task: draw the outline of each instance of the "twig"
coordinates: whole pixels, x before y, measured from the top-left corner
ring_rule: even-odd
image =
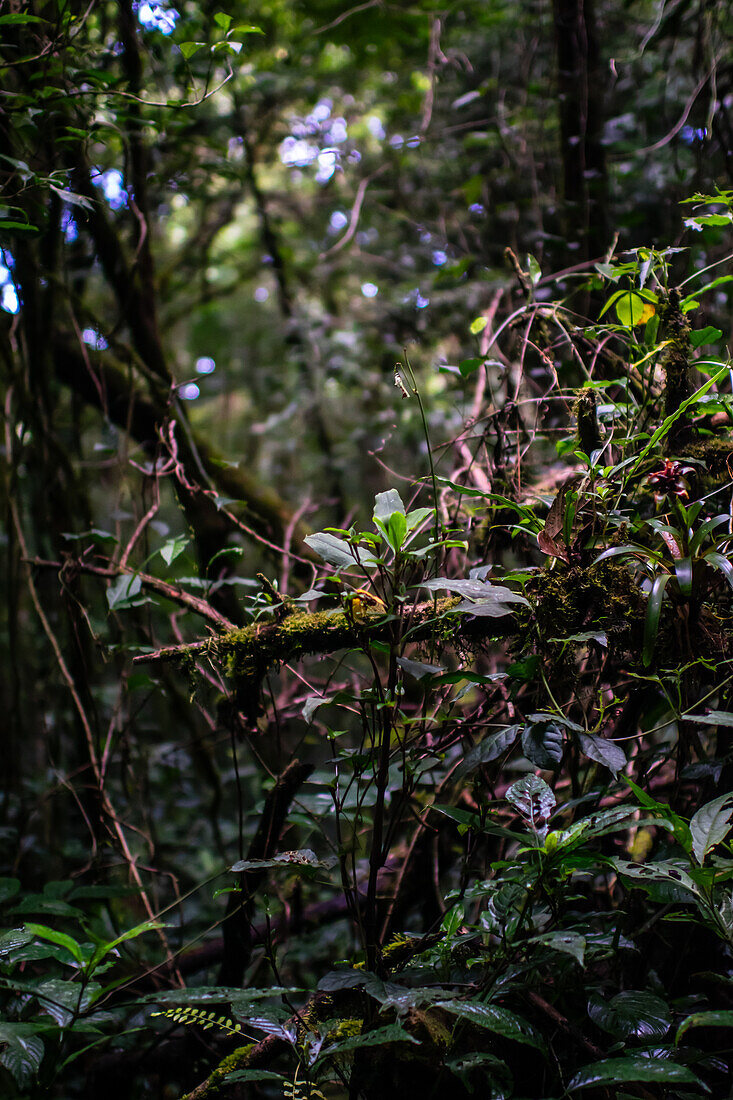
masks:
[[[17,503],[12,494],[7,494],[12,521],[22,558],[27,566],[28,588],[32,602],[55,657],[63,679],[66,683],[82,726],[102,808],[111,825],[130,873],[138,889],[140,898],[150,921],[156,921],[156,916],[137,867],[136,858],[131,851],[121,822],[118,818],[104,784],[96,749],[94,734],[74,680],[62,654],[60,646],[42,606],[35,584]],[[7,393],[5,409],[5,432],[6,462],[10,465],[13,453],[11,423],[12,386]],[[163,929],[159,927],[157,932],[173,971],[175,974],[174,958]],[[183,985],[183,979],[178,975],[179,984]]]
[[[213,623],[220,629],[226,631],[236,630],[236,626],[207,601],[195,596],[181,588],[153,576],[139,572],[129,567],[108,567],[96,566],[77,559],[70,559],[66,563],[24,556],[24,562],[33,567],[60,570],[75,568],[83,573],[109,579],[113,579],[122,575],[135,576],[139,578],[143,587],[157,592],[174,602],[193,611]]]

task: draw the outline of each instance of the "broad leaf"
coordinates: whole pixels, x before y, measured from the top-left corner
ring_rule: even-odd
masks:
[[[628,1040],[633,1038],[648,1041],[660,1040],[666,1035],[671,1025],[671,1013],[666,1003],[660,998],[646,991],[629,990],[621,993],[607,1001],[595,992],[591,994],[588,1004],[588,1014],[596,1025],[618,1039]]]
[[[544,770],[554,770],[562,761],[564,745],[564,730],[561,724],[554,722],[529,723],[525,726],[522,736],[522,749],[526,757],[538,767]]]
[[[623,750],[613,742],[589,733],[579,733],[578,737],[581,749],[584,755],[608,768],[616,778],[618,774],[625,766],[627,761]]]
[[[555,931],[534,938],[528,942],[537,943],[572,957],[582,966],[584,966],[584,957],[586,946],[586,940],[584,936],[578,933]]]
[[[733,1010],[718,1010],[716,1011],[702,1011],[691,1014],[682,1021],[677,1031],[675,1043],[679,1043],[684,1034],[691,1028],[706,1027],[718,1027],[733,1028]]]
[[[485,737],[482,742],[467,753],[456,774],[463,775],[480,766],[487,763],[503,754],[515,742],[522,726],[513,725]]]
[[[570,1081],[568,1088],[570,1092],[600,1085],[608,1085],[612,1087],[619,1083],[643,1082],[673,1085],[689,1084],[710,1091],[704,1083],[686,1067],[665,1059],[653,1059],[637,1054],[622,1058],[613,1058],[600,1061],[583,1069]]]
[[[690,825],[693,852],[699,863],[703,863],[707,853],[725,838],[733,826],[733,792],[729,792],[703,806],[695,814],[691,820]]]
[[[322,1048],[320,1056],[325,1057],[365,1047],[378,1046],[398,1042],[405,1042],[417,1045],[418,1041],[398,1024],[392,1024],[357,1035],[347,1037],[330,1043]]]
[[[396,489],[391,489],[376,495],[373,513],[373,518],[381,521],[386,525],[393,514],[398,513],[405,516],[406,510],[399,493]]]
[[[0,1054],[0,1062],[12,1075],[19,1088],[24,1091],[32,1085],[44,1055],[44,1045],[42,1039],[35,1033],[37,1029],[31,1024],[3,1022],[0,1026],[0,1044],[5,1044]]]
[[[530,1023],[512,1012],[499,1006],[470,1001],[447,1000],[437,1002],[437,1006],[454,1015],[508,1038],[541,1050],[545,1049],[541,1036]]]
[[[529,776],[516,782],[510,786],[506,793],[506,799],[517,808],[531,828],[536,832],[540,839],[544,840],[547,834],[547,823],[556,805],[555,796],[550,787],[541,779],[535,776]]]
[[[315,853],[310,849],[302,849],[280,853],[270,859],[261,859],[243,860],[236,863],[229,869],[233,872],[239,873],[251,870],[260,870],[285,866],[296,868],[301,867],[318,867],[325,866],[324,862],[319,860]]]

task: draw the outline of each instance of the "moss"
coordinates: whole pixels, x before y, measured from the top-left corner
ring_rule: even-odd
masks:
[[[722,479],[730,480],[733,475],[733,440],[729,437],[707,437],[685,444],[683,457],[689,457],[702,463],[704,468],[702,474],[717,480]]]
[[[691,349],[690,336],[691,329],[689,320],[680,308],[681,295],[678,289],[672,289],[662,311],[664,334],[668,342],[662,358],[661,364],[665,372],[665,418],[679,411],[680,405],[692,394],[692,384],[690,374]],[[682,440],[688,438],[691,430],[688,414],[681,414],[671,427],[666,438],[667,450],[674,450]]]
[[[585,454],[590,455],[601,446],[601,438],[599,425],[597,417],[597,402],[595,390],[584,390],[579,394],[572,413],[576,416],[578,441],[582,450]]]
[[[586,568],[575,566],[568,569],[542,570],[528,585],[528,592],[536,599],[535,616],[541,639],[562,638],[597,628],[619,641],[631,641],[631,631],[643,629],[646,601],[627,566],[613,561],[604,561]]]
[[[246,1068],[247,1062],[250,1054],[256,1045],[255,1043],[250,1043],[238,1048],[220,1062],[216,1070],[220,1074],[224,1075],[236,1069]]]
[[[199,1092],[202,1086],[195,1090],[195,1094],[210,1097],[216,1096],[224,1086],[227,1075],[236,1070],[247,1068],[250,1054],[257,1044],[250,1043],[236,1049],[222,1060],[205,1081],[205,1092]]]

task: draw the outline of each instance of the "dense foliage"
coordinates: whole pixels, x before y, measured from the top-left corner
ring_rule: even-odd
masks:
[[[733,519],[730,359],[733,88],[728,3],[579,0],[404,5],[267,2],[255,6],[27,0],[0,4],[2,495],[0,681],[4,711],[0,902],[0,1093],[9,1097],[464,1097],[684,1097],[728,1095],[733,1085]]]

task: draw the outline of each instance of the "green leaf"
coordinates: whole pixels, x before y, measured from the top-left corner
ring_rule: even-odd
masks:
[[[22,223],[12,220],[3,220],[0,223],[0,228],[3,231],[13,230],[14,231],[38,232],[38,227],[26,223]]]
[[[407,531],[407,522],[404,512],[394,512],[389,518],[387,529],[389,543],[394,552],[397,553],[401,550],[404,543]]]
[[[35,937],[27,928],[23,927],[6,930],[0,933],[0,957],[9,954],[33,941]]]
[[[153,931],[167,927],[167,925],[159,921],[153,920],[148,920],[133,927],[120,935],[111,941],[98,945],[94,953],[90,962],[90,969],[98,964],[104,956],[108,954],[112,951],[120,944],[136,938],[149,931]]]
[[[733,1027],[733,1010],[713,1010],[711,1011],[702,1011],[694,1013],[685,1018],[680,1024],[676,1034],[675,1043],[678,1044],[682,1037],[690,1028],[705,1027]]]
[[[727,711],[712,710],[705,714],[687,714],[683,716],[686,721],[707,725],[711,725],[729,727],[733,727],[733,712]]]
[[[671,1025],[671,1014],[668,1006],[662,999],[647,991],[627,990],[607,1001],[595,992],[591,993],[588,1004],[588,1014],[596,1025],[618,1039],[624,1040],[637,1039],[649,1042],[663,1039]]]
[[[581,967],[584,966],[584,957],[586,946],[586,939],[582,934],[569,932],[555,931],[535,937],[527,942],[536,943],[556,951],[569,955],[577,961]]]
[[[701,866],[708,852],[725,838],[733,826],[733,792],[728,792],[703,806],[695,813],[690,822],[693,852]]]
[[[339,569],[356,565],[355,550],[347,543],[330,534],[321,532],[305,537],[304,542],[321,557],[326,563]],[[362,555],[366,556],[370,552],[364,551]]]
[[[405,1042],[418,1045],[418,1041],[398,1024],[391,1024],[361,1034],[340,1039],[330,1043],[322,1048],[319,1057],[324,1057],[366,1047],[387,1045],[388,1043]]]
[[[554,770],[562,761],[564,746],[564,728],[558,723],[551,721],[534,724],[530,722],[525,725],[522,735],[522,749],[526,757],[538,767],[544,770]]]
[[[700,215],[686,219],[684,221],[685,226],[699,231],[709,227],[720,227],[730,225],[733,220],[733,214],[716,214]]]
[[[488,322],[486,317],[480,316],[474,319],[469,326],[469,330],[472,335],[479,335],[486,327]]]
[[[223,12],[216,12],[213,17],[216,24],[224,30],[228,30],[232,21],[232,16]]]
[[[10,13],[5,15],[0,16],[0,25],[39,23],[47,22],[48,21],[36,15],[21,13]]]
[[[135,574],[121,574],[108,588],[106,594],[109,610],[120,610],[135,606],[137,602],[136,598],[142,590],[142,582],[140,576]]]
[[[20,879],[5,877],[0,877],[0,904],[4,903],[17,895],[20,889]]]
[[[733,564],[728,557],[716,551],[710,551],[704,555],[704,560],[724,574],[729,583],[733,588]]]
[[[373,519],[380,520],[386,525],[395,512],[405,516],[405,506],[400,496],[399,492],[395,489],[391,489],[376,495],[373,513]]]
[[[406,672],[410,675],[419,680],[445,672],[445,667],[411,660],[403,657],[397,657],[397,664]]]
[[[197,52],[207,44],[203,42],[187,41],[179,43],[179,48],[183,56],[186,60],[190,59]]]
[[[481,367],[484,361],[482,358],[471,357],[461,361],[458,366],[459,371],[462,377],[468,377]]]
[[[285,1087],[290,1081],[290,1077],[285,1077],[271,1070],[259,1069],[239,1069],[228,1073],[221,1079],[222,1083],[232,1083],[242,1081],[252,1082],[259,1081],[276,1081],[281,1082]]]
[[[545,1046],[541,1036],[530,1023],[512,1012],[499,1006],[472,1001],[444,1000],[437,1002],[437,1006],[450,1013],[488,1030],[520,1043],[528,1045],[544,1052]]]
[[[581,732],[578,736],[581,749],[584,755],[608,768],[616,778],[618,774],[626,765],[626,758],[623,749],[613,742],[592,734]]]
[[[501,755],[514,744],[521,728],[519,724],[510,726],[484,738],[481,743],[468,752],[456,772],[457,776],[465,775],[476,768],[491,761]]]
[[[648,667],[651,663],[657,639],[663,599],[665,590],[672,575],[664,573],[656,576],[648,600],[644,629],[642,656],[644,666]]]
[[[540,778],[531,775],[512,784],[508,789],[505,798],[518,809],[528,824],[538,835],[543,841],[547,833],[547,823],[556,805],[556,798],[550,787]]]
[[[238,873],[253,870],[259,870],[286,866],[293,869],[305,867],[321,867],[326,865],[327,861],[320,861],[311,849],[301,849],[301,850],[282,852],[270,859],[254,859],[238,861],[229,869],[233,872]]]
[[[704,345],[711,344],[722,338],[722,331],[712,326],[707,326],[700,330],[693,331],[690,335],[690,342],[692,347],[696,348]]]
[[[97,982],[90,982],[83,986],[78,982],[51,979],[38,986],[36,992],[40,1005],[56,1022],[61,1027],[66,1027],[77,1015],[86,1011],[102,992],[102,988]]]
[[[0,1054],[0,1062],[12,1075],[19,1088],[24,1091],[32,1085],[44,1055],[44,1045],[42,1039],[36,1034],[37,1028],[30,1024],[3,1022],[0,1026],[0,1044],[5,1044]]]
[[[636,459],[632,472],[636,471],[649,453],[668,432],[671,427],[687,410],[698,402],[715,385],[729,374],[729,367],[726,365],[721,368],[704,383],[688,398],[681,402],[675,412],[671,413],[654,432],[646,445]]]
[[[574,1091],[606,1084],[613,1087],[618,1083],[641,1082],[677,1085],[685,1084],[694,1085],[709,1093],[708,1088],[698,1077],[685,1067],[665,1059],[648,1058],[637,1054],[622,1058],[605,1059],[581,1070],[569,1083],[568,1090]]]
[[[190,541],[189,537],[183,536],[177,536],[168,540],[160,549],[160,555],[168,566],[181,554]]]
[[[531,281],[533,288],[540,281],[542,273],[540,265],[534,256],[528,253],[527,260],[527,265]]]
[[[432,591],[445,590],[467,597],[451,609],[451,613],[468,613],[478,616],[501,617],[512,613],[512,608],[508,604],[516,603],[529,606],[529,602],[522,596],[515,593],[510,588],[472,579],[431,578],[418,586]]]
[[[50,942],[62,947],[70,953],[74,959],[82,965],[84,958],[80,945],[70,936],[40,924],[32,923],[26,923],[25,928],[27,931],[32,933],[34,937]]]
[[[93,209],[94,205],[92,201],[84,196],[60,187],[51,184],[50,187],[62,200],[70,205],[75,205],[89,210]]]
[[[639,864],[613,857],[612,862],[619,874],[632,880],[634,884],[643,888],[655,900],[690,902],[699,897],[699,891],[685,864],[677,860],[666,860],[643,864]]]

